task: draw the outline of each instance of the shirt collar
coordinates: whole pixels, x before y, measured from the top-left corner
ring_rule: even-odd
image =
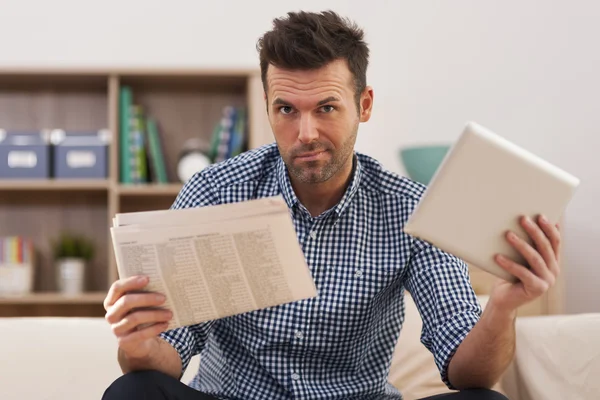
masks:
[[[337,217],[341,216],[352,200],[359,187],[362,173],[362,168],[358,158],[355,153],[353,156],[353,165],[351,181],[341,199],[330,211],[334,211]],[[300,204],[291,184],[288,171],[282,158],[280,156],[277,165],[277,177],[282,195],[288,206],[291,209]]]

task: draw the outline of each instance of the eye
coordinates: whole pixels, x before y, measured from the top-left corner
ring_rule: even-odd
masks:
[[[335,109],[335,107],[331,105],[326,105],[321,107],[322,112],[327,114],[333,112]]]
[[[279,112],[285,115],[291,114],[293,110],[291,106],[283,106],[279,108]]]

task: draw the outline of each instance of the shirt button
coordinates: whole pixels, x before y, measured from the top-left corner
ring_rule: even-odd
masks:
[[[302,339],[304,337],[303,332],[298,330],[298,331],[295,332],[295,337],[298,339]]]
[[[316,239],[317,235],[317,232],[316,231],[312,231],[310,232],[310,236],[312,239]]]
[[[296,381],[300,379],[300,375],[296,373],[293,373],[291,376],[292,379]]]
[[[361,277],[363,276],[363,271],[360,269],[358,269],[357,271],[356,269],[355,276],[360,278]]]

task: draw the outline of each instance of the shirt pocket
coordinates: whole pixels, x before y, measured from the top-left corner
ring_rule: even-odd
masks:
[[[360,265],[351,264],[341,265],[332,268],[320,289],[320,294],[317,309],[318,333],[324,345],[342,344],[363,339],[372,327],[371,321],[378,305],[377,299],[390,289],[392,284],[398,276],[399,272],[398,268],[388,266],[384,267],[373,263],[364,263]]]

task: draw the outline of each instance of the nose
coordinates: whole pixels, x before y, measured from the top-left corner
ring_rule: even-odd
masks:
[[[305,144],[309,144],[313,141],[317,140],[318,136],[319,136],[317,128],[312,116],[308,113],[301,116],[298,137],[299,141]]]

